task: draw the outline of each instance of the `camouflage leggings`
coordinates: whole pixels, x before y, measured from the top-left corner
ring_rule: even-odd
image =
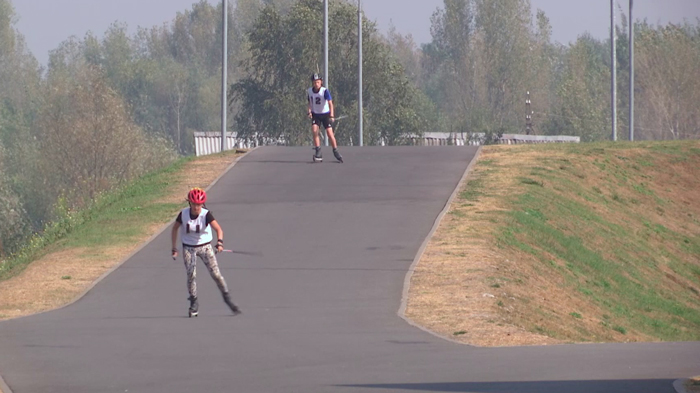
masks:
[[[196,247],[183,246],[183,252],[184,262],[187,272],[187,283],[190,296],[197,297],[196,272],[196,267],[197,257],[200,257],[209,271],[211,276],[214,280],[222,293],[227,293],[228,291],[227,285],[223,276],[221,275],[213,248],[210,244]]]

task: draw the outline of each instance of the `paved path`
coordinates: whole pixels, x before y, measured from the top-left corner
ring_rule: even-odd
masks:
[[[262,252],[262,256],[223,253],[218,261],[244,314],[232,318],[205,269],[199,265],[200,317],[186,319],[187,299],[183,262],[171,260],[167,230],[97,285],[81,300],[63,309],[0,323],[0,373],[14,393],[183,392],[302,393],[317,392],[456,392],[672,393],[672,380],[697,374],[700,363],[700,343],[630,344],[500,348],[477,348],[445,341],[410,325],[398,316],[405,275],[421,245],[477,150],[470,147],[385,147],[343,148],[346,164],[331,162],[329,149],[325,163],[312,164],[310,148],[265,147],[248,154],[210,190],[210,207],[226,232],[226,247],[241,251]]]

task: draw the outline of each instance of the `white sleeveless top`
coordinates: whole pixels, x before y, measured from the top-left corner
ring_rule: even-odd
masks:
[[[202,208],[199,216],[194,219],[191,219],[189,206],[181,211],[182,224],[180,228],[180,233],[183,245],[196,246],[210,243],[213,239],[211,225],[208,225],[206,221],[208,210],[204,208]]]

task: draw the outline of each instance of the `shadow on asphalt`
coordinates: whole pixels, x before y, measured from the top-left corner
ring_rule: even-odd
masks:
[[[542,393],[546,392],[561,393],[664,393],[675,393],[672,379],[637,379],[635,380],[587,380],[565,381],[527,381],[489,382],[461,382],[381,384],[333,385],[340,387],[348,387],[365,389],[388,390],[397,390],[435,392],[501,393]],[[506,375],[508,370],[503,370]]]
[[[242,161],[236,165],[244,165],[260,163],[276,163],[297,164],[313,164],[313,162],[309,161],[300,161],[294,160],[296,161],[286,160],[251,160],[247,161]]]
[[[184,315],[178,315],[156,316],[140,316],[118,317],[110,317],[96,318],[92,320],[136,320],[159,319],[171,319],[175,320],[184,319],[190,319],[197,320],[195,319],[227,318],[239,316],[232,314],[210,314],[204,317],[200,312],[200,316],[190,318],[185,312]],[[85,318],[86,321],[90,319]]]
[[[274,160],[251,160],[249,161],[241,161],[238,165],[243,165],[261,163],[274,163],[297,164],[322,164],[326,163],[335,164],[339,164],[341,163],[336,161],[330,160],[326,161],[326,160],[320,163],[316,163],[312,161],[296,161]]]

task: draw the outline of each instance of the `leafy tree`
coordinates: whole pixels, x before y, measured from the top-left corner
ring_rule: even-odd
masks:
[[[28,50],[23,37],[14,27],[15,21],[14,9],[8,0],[0,0],[0,190],[0,213],[12,221],[1,230],[5,250],[13,250],[26,234],[27,224],[32,223],[27,210],[37,198],[27,190],[27,185],[31,183],[33,174],[33,163],[36,157],[36,145],[32,129],[33,119],[41,103],[40,85],[41,81],[41,70],[38,63]]]
[[[4,151],[0,144],[0,214],[3,218],[3,224],[0,228],[0,258],[17,251],[24,241],[31,233],[31,226],[27,218],[28,216],[21,201],[21,197],[12,188],[11,183],[6,174],[6,170],[3,165]]]
[[[219,125],[222,40],[221,5],[213,6],[204,0],[199,0],[191,9],[177,14],[171,23],[147,29],[141,27],[133,37],[128,36],[126,24],[112,23],[101,40],[90,34],[81,40],[73,38],[66,41],[52,53],[49,65],[49,75],[65,72],[80,62],[98,66],[107,78],[108,84],[123,97],[133,118],[141,128],[151,135],[165,136],[171,140],[177,151],[183,154],[191,154],[194,148],[192,131],[218,129]],[[236,71],[235,64],[232,60],[238,56],[240,40],[233,40],[233,32],[229,31],[229,79],[233,81]],[[232,20],[230,9],[228,19]]]
[[[472,104],[475,100],[474,79],[474,60],[470,55],[473,46],[474,24],[474,5],[472,0],[444,0],[444,9],[439,9],[431,16],[431,26],[432,42],[422,47],[423,54],[422,61],[424,88],[428,96],[435,102],[442,117],[450,119],[449,129],[457,128],[462,129],[466,127],[467,120],[465,116],[475,109]]]
[[[530,3],[526,0],[444,0],[444,8],[435,12],[431,19],[432,43],[423,46],[424,89],[437,105],[442,118],[447,119],[447,123],[443,127],[451,131],[493,134],[522,131],[525,124],[525,98],[529,91],[537,104],[536,109],[543,112],[552,99],[550,92],[552,70],[555,63],[555,51],[550,43],[551,27],[544,13],[538,11],[536,23],[532,21]]]
[[[417,86],[421,86],[421,53],[411,34],[405,36],[398,33],[392,24],[387,33],[387,45],[398,61],[404,69],[410,81]]]
[[[604,61],[605,51],[604,44],[587,35],[579,37],[566,54],[565,66],[562,78],[559,80],[557,93],[558,103],[553,110],[544,127],[547,134],[560,134],[580,136],[583,141],[605,140],[609,134],[609,88],[610,72]]]
[[[273,6],[264,6],[248,34],[250,58],[242,64],[248,74],[232,86],[231,99],[241,107],[235,121],[239,133],[251,137],[282,139],[291,145],[307,144],[309,140],[309,128],[306,112],[305,90],[310,86],[309,75],[319,69],[322,62],[323,30],[322,23],[309,23],[323,19],[322,3],[312,0],[300,0],[284,16]],[[363,21],[364,96],[366,104],[364,138],[369,143],[403,143],[406,135],[420,133],[424,125],[417,115],[419,108],[418,92],[409,82],[404,70],[392,55],[386,44],[377,37],[375,26],[371,22]],[[334,95],[334,104],[338,114],[354,113],[357,103],[357,11],[354,5],[344,2],[333,2],[329,9],[329,24],[335,28],[329,30],[330,74],[330,89]],[[343,128],[335,134],[341,144],[355,143],[356,139],[353,130],[357,128],[357,119],[350,118],[343,121]]]
[[[40,140],[41,166],[47,191],[52,195],[63,196],[67,199],[69,208],[87,205],[100,193],[131,179],[147,170],[145,163],[154,150],[147,150],[148,141],[143,133],[132,121],[126,105],[117,92],[108,86],[106,78],[97,66],[77,64],[70,74],[55,74],[50,78],[46,105],[41,112],[39,125],[42,132]]]
[[[534,131],[536,133],[542,133],[542,123],[546,118],[546,114],[556,103],[556,84],[557,71],[562,69],[563,49],[561,45],[556,45],[551,43],[552,28],[548,18],[543,11],[538,10],[536,16],[536,29],[533,44],[528,56],[529,74],[526,86],[526,93],[530,92],[531,107]]]
[[[476,9],[477,48],[482,55],[479,59],[479,65],[483,70],[484,78],[478,80],[484,82],[482,90],[486,95],[480,99],[486,103],[493,120],[498,126],[517,125],[524,117],[520,116],[524,95],[528,88],[526,83],[531,65],[528,56],[529,51],[533,42],[530,26],[531,15],[529,2],[520,0],[477,0]]]
[[[21,142],[33,114],[38,104],[40,79],[40,68],[37,61],[28,51],[23,36],[14,29],[14,10],[11,3],[6,0],[0,0],[0,121],[2,125],[0,129],[0,142],[6,146],[12,148]]]
[[[639,122],[641,127],[635,126],[635,139],[652,139],[656,140],[700,138],[700,110],[697,104],[700,100],[700,30],[688,24],[682,25],[670,24],[664,27],[654,28],[646,23],[641,23],[636,26],[637,35],[635,39],[636,53],[635,59],[636,95],[635,99],[636,109],[635,125]]]

